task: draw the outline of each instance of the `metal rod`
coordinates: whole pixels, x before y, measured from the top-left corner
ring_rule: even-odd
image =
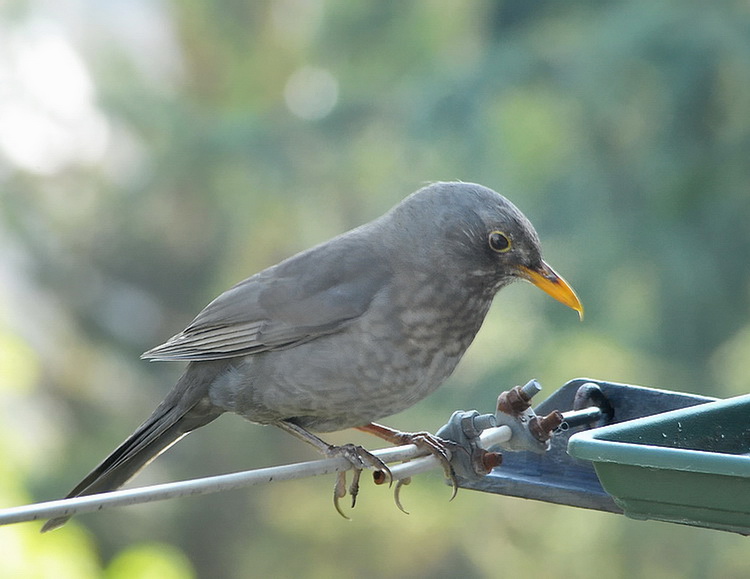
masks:
[[[601,419],[603,415],[602,410],[595,406],[590,407],[579,410],[574,410],[562,413],[564,421],[561,426],[565,428],[573,428],[585,425],[589,425]]]
[[[333,458],[258,469],[129,489],[120,490],[73,498],[50,501],[0,510],[0,525],[4,525],[58,517],[102,510],[106,508],[144,503],[175,498],[220,492],[277,481],[291,480],[345,471],[352,468],[351,463],[344,458]],[[408,460],[424,454],[425,451],[410,444],[397,447],[377,450],[372,453],[387,463]]]

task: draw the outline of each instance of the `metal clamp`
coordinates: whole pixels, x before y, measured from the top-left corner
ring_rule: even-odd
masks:
[[[497,425],[507,425],[511,430],[513,435],[510,440],[503,444],[503,448],[513,451],[530,451],[538,453],[544,453],[549,449],[551,436],[564,420],[560,411],[554,410],[545,416],[538,416],[531,407],[531,399],[542,390],[537,380],[531,380],[522,387],[518,386],[500,394],[495,415]]]
[[[457,447],[452,453],[451,464],[459,476],[475,478],[486,475],[495,467],[501,465],[502,455],[497,452],[491,452],[481,446],[480,437],[484,430],[496,427],[495,415],[489,414],[481,414],[475,410],[470,411],[455,411],[447,423],[437,431],[437,437],[456,443]]]

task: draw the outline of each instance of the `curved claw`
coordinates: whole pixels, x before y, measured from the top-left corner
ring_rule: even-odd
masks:
[[[406,486],[411,483],[411,479],[412,478],[408,477],[397,481],[396,486],[394,490],[394,498],[397,508],[405,514],[410,514],[403,506],[400,500],[400,491],[402,486]]]
[[[345,519],[352,520],[343,512],[339,500],[348,494],[352,497],[351,508],[355,507],[359,489],[359,482],[363,468],[371,468],[384,477],[392,484],[393,478],[389,467],[379,458],[361,446],[347,444],[340,446],[330,446],[325,453],[330,457],[340,456],[345,458],[353,465],[353,479],[347,490],[346,477],[346,471],[338,472],[334,491],[333,500],[336,511]]]
[[[418,433],[399,433],[402,438],[403,443],[410,442],[426,450],[438,459],[443,469],[446,478],[450,481],[452,488],[452,494],[449,500],[453,500],[456,496],[459,488],[456,473],[450,461],[450,457],[448,450],[457,444],[426,432],[420,432]]]
[[[446,478],[450,481],[452,488],[452,493],[449,501],[451,501],[457,496],[458,490],[458,483],[456,474],[454,469],[452,465],[448,462],[442,464]]]
[[[428,448],[439,461],[443,468],[444,474],[447,480],[450,481],[452,488],[452,493],[449,501],[452,501],[456,497],[458,490],[458,485],[457,476],[455,471],[446,452],[448,445],[447,441],[443,441],[436,438],[429,438],[427,444]]]
[[[359,482],[361,475],[362,471],[358,469],[354,469],[353,474],[352,481],[349,487],[349,493],[351,497],[351,507],[352,509],[356,506],[356,501],[359,491]]]
[[[340,503],[340,499],[345,496],[347,492],[346,485],[346,476],[345,471],[337,473],[337,478],[336,483],[334,486],[333,501],[335,509],[340,515],[342,517],[347,520],[351,520],[351,518],[346,515],[341,508]]]

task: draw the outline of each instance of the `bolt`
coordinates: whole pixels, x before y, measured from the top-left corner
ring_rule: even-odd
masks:
[[[543,442],[549,439],[554,431],[561,425],[564,420],[564,418],[561,412],[557,410],[553,410],[551,413],[543,417],[536,416],[531,420],[529,422],[529,430],[536,439]]]
[[[514,416],[519,415],[530,407],[530,399],[520,386],[516,386],[511,389],[500,394],[498,398],[497,409],[502,412]]]
[[[488,473],[494,468],[498,466],[502,463],[503,458],[501,453],[497,452],[485,452],[482,457],[481,461],[486,473]]]
[[[467,412],[461,420],[461,427],[464,435],[468,438],[473,439],[478,437],[485,429],[497,426],[496,425],[496,420],[494,415],[490,414],[485,414],[481,415],[476,411]]]
[[[541,419],[540,424],[544,430],[548,432],[552,432],[558,428],[562,423],[564,419],[562,414],[559,410],[554,410],[545,416]]]
[[[480,414],[475,410],[472,411],[465,412],[460,420],[461,429],[463,433],[467,438],[476,438],[482,431],[477,429],[476,419]]]
[[[484,414],[473,417],[473,426],[476,431],[480,433],[485,430],[496,426],[496,420],[494,414]]]
[[[532,379],[525,385],[521,389],[522,393],[526,396],[529,401],[532,398],[542,390],[542,387],[536,379]]]

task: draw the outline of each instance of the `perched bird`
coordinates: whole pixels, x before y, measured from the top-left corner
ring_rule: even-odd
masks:
[[[182,436],[230,411],[256,423],[274,425],[316,446],[324,455],[345,455],[357,468],[385,466],[360,446],[331,446],[314,434],[355,427],[393,442],[421,441],[435,454],[442,454],[440,438],[413,436],[372,423],[409,407],[435,390],[452,372],[479,330],[496,292],[517,278],[529,281],[581,315],[584,309],[572,288],[543,261],[538,236],[529,220],[507,199],[482,185],[442,181],[422,188],[377,219],[287,259],[244,280],[212,301],[182,332],[142,355],[147,360],[188,361],[186,371],[150,417],[69,493],[68,498],[116,489]],[[69,517],[48,520],[42,531],[60,527]],[[336,502],[342,494],[340,484],[335,493]]]

